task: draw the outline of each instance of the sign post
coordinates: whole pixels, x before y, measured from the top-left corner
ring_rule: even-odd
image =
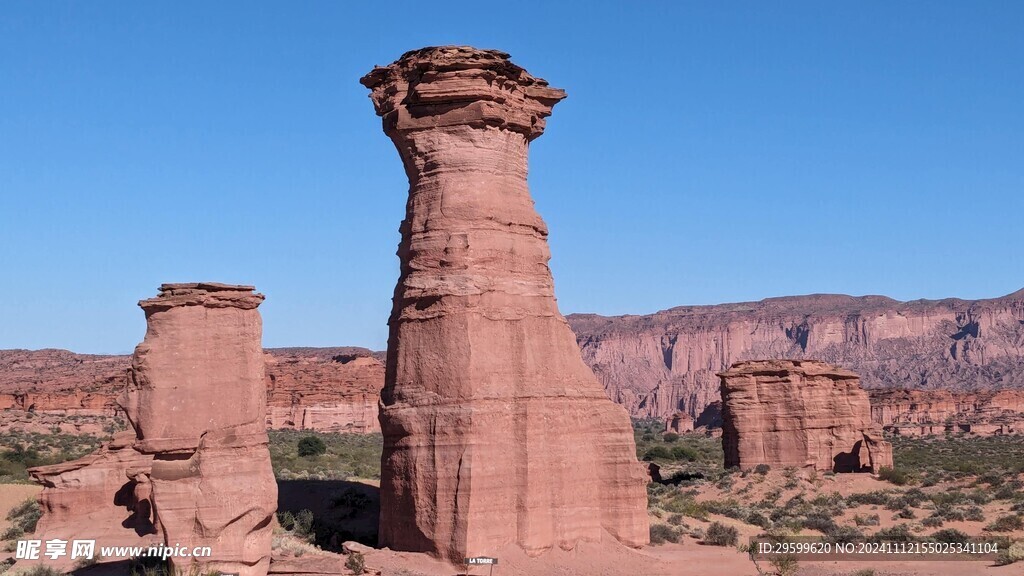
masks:
[[[493,576],[493,567],[498,563],[498,559],[484,556],[478,557],[470,557],[465,559],[466,564],[467,566],[484,565],[489,565],[489,576]]]

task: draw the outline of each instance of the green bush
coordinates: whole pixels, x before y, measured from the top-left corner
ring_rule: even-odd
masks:
[[[691,462],[697,461],[700,456],[699,452],[695,449],[689,446],[683,445],[674,445],[671,450],[671,458],[678,460],[685,460]]]
[[[909,483],[910,479],[906,472],[900,469],[889,467],[882,467],[878,473],[878,477],[882,480],[887,481],[895,485],[902,486]]]
[[[677,433],[669,432],[663,435],[663,441],[669,443],[676,442],[680,437]]]
[[[310,435],[312,436],[306,436],[300,439],[297,445],[297,452],[300,457],[309,457],[318,456],[326,453],[327,449],[326,444],[319,437]]]
[[[738,530],[734,527],[725,525],[718,522],[712,522],[705,532],[704,541],[706,544],[718,546],[735,546],[738,540]]]
[[[763,476],[767,474],[771,469],[769,465],[763,463],[755,466],[753,472]]]

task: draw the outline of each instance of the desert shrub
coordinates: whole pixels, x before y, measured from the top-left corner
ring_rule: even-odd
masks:
[[[976,506],[972,506],[967,508],[964,512],[964,518],[968,521],[981,522],[985,520],[984,511],[980,507]]]
[[[939,542],[948,543],[964,543],[970,541],[970,536],[959,530],[950,528],[937,531],[930,536],[929,539]]]
[[[898,524],[889,528],[880,530],[868,539],[874,542],[911,542],[915,540],[914,536],[911,533],[909,526],[905,524]]]
[[[11,524],[10,529],[20,530],[22,534],[30,533],[35,530],[37,523],[41,516],[42,512],[38,502],[35,498],[29,498],[12,508],[8,513],[6,518]]]
[[[795,555],[784,555],[780,556],[776,556],[769,560],[769,564],[774,568],[775,572],[778,576],[792,576],[796,574],[799,568],[798,560]]]
[[[983,528],[985,531],[992,532],[1011,532],[1024,529],[1024,517],[1017,515],[1004,515]]]
[[[699,503],[691,496],[683,494],[679,494],[663,503],[662,508],[668,512],[672,513],[676,513],[701,520],[707,520],[708,511],[704,504]]]
[[[854,507],[860,505],[883,505],[887,503],[889,498],[887,492],[877,491],[866,493],[858,493],[852,494],[845,499],[850,507]]]
[[[279,512],[277,514],[278,521],[282,528],[300,539],[305,540],[311,543],[315,541],[314,524],[314,513],[308,509],[304,509],[295,514],[289,511]]]
[[[683,445],[674,445],[671,450],[671,457],[676,460],[683,460],[693,462],[697,460],[700,456],[699,452],[695,449],[689,446]]]
[[[664,442],[671,443],[676,441],[680,438],[679,434],[672,432],[665,433],[662,438]]]
[[[326,444],[319,437],[310,435],[302,438],[298,441],[297,448],[297,452],[300,457],[309,457],[318,456],[326,453],[327,449]]]
[[[351,552],[347,557],[345,564],[345,567],[350,570],[356,575],[362,575],[365,571],[365,560],[363,556],[360,552]]]
[[[997,559],[997,565],[1006,565],[1021,561],[1024,561],[1024,541],[1019,541],[1013,543],[1001,551]]]
[[[682,530],[665,524],[651,524],[650,529],[650,542],[653,544],[661,544],[667,542],[675,543],[679,541],[682,535]]]
[[[1013,500],[1021,496],[1024,491],[1024,483],[1018,480],[1014,480],[1001,485],[992,495],[993,499],[998,500]]]
[[[865,538],[864,534],[856,528],[851,526],[843,526],[837,525],[833,528],[825,533],[829,540],[840,543],[850,543],[863,541]]]
[[[667,518],[667,522],[671,525],[676,526],[681,526],[685,525],[684,517],[680,514],[672,514]]]
[[[924,518],[922,521],[922,526],[930,528],[937,528],[943,526],[944,522],[942,518],[935,515]]]
[[[755,511],[752,511],[746,516],[745,521],[746,523],[763,528],[767,528],[770,527],[771,523],[767,517],[760,513]]]
[[[717,546],[735,546],[738,539],[738,530],[734,527],[717,522],[713,522],[708,527],[704,535],[704,543]]]
[[[882,480],[887,481],[895,485],[902,486],[909,483],[910,479],[906,472],[902,469],[890,467],[882,467],[878,473],[878,477]]]
[[[672,459],[672,452],[668,447],[657,445],[648,449],[643,456],[643,461],[651,461],[657,459],[668,460]]]
[[[912,509],[908,507],[906,507],[899,510],[895,516],[896,518],[905,519],[915,519],[916,515]]]
[[[827,533],[836,528],[836,524],[830,516],[820,513],[815,513],[807,516],[802,520],[801,524],[803,528],[815,530],[819,531],[823,533]]]
[[[1004,475],[996,472],[988,472],[983,474],[977,479],[977,483],[982,484],[987,484],[993,487],[1001,486],[1005,481]]]
[[[880,518],[878,514],[872,514],[863,516],[859,515],[855,515],[853,519],[855,524],[858,526],[878,526],[880,523]]]
[[[763,476],[767,474],[770,470],[770,466],[766,464],[762,463],[755,466],[753,472]]]

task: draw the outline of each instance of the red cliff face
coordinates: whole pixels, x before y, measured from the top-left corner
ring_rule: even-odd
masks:
[[[1024,390],[1005,390],[961,393],[942,390],[927,391],[913,390],[870,390],[872,420],[883,426],[887,432],[902,435],[926,435],[952,433],[969,433],[983,435],[1024,434]]]
[[[627,412],[610,402],[589,368],[583,363],[572,332],[556,307],[545,223],[535,210],[526,182],[528,142],[540,135],[552,107],[566,95],[509,61],[506,53],[462,47],[442,47],[409,52],[390,66],[375,69],[362,79],[404,164],[411,185],[400,245],[401,272],[391,317],[386,378],[380,415],[385,444],[382,460],[380,543],[393,549],[426,552],[460,563],[465,556],[494,555],[511,545],[536,555],[554,547],[573,549],[578,542],[614,539],[633,546],[648,542],[644,471],[637,460]]]
[[[12,426],[43,432],[55,426],[65,432],[101,434],[119,412],[115,399],[125,385],[125,375],[131,364],[131,356],[81,355],[62,350],[2,350],[0,356],[0,431]],[[377,404],[384,377],[384,362],[365,349],[351,347],[270,349],[266,351],[267,427],[273,429],[302,429],[322,431],[366,433],[379,431]],[[26,417],[29,410],[35,418]]]
[[[1024,290],[1001,298],[972,301],[956,300],[900,302],[879,296],[859,297],[820,295],[768,299],[761,302],[675,308],[647,316],[604,317],[593,315],[572,315],[568,319],[576,334],[585,359],[605,386],[609,396],[626,406],[634,416],[668,417],[680,409],[698,419],[705,408],[720,397],[716,374],[739,360],[781,358],[819,359],[860,373],[865,387],[967,390],[995,387],[1024,387]]]

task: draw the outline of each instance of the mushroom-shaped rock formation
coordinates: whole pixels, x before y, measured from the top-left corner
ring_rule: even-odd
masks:
[[[609,400],[591,370],[583,362],[573,334],[555,304],[546,226],[535,210],[527,185],[527,143],[540,135],[553,106],[566,95],[509,61],[507,53],[463,47],[434,47],[408,52],[390,66],[376,68],[362,79],[405,166],[411,185],[398,253],[402,265],[391,316],[386,377],[379,411],[385,446],[382,458],[380,543],[393,549],[425,552],[460,563],[465,556],[494,555],[504,547],[517,545],[532,555],[557,547],[571,550],[579,541],[615,540],[634,547],[648,543],[645,470],[637,461],[629,418],[624,409]]]

